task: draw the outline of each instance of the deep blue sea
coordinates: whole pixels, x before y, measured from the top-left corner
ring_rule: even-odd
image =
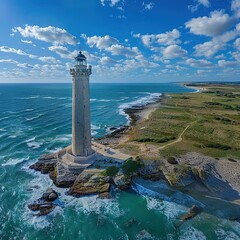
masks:
[[[180,215],[188,211],[185,205],[173,200],[175,196],[178,200],[181,193],[170,198],[159,197],[147,189],[139,186],[127,191],[113,191],[114,199],[99,199],[95,196],[76,198],[65,195],[65,189],[55,188],[47,176],[29,169],[29,165],[36,161],[39,156],[45,153],[56,151],[71,144],[71,84],[0,84],[0,240],[15,239],[41,239],[45,240],[50,239],[66,240],[71,239],[102,239],[107,240],[114,239],[143,239],[192,240],[217,239],[222,240],[229,239],[240,239],[240,224],[236,222],[231,222],[223,218],[204,213],[176,228]],[[124,124],[128,124],[128,117],[124,114],[123,109],[132,105],[141,104],[151,101],[162,93],[194,92],[195,91],[176,84],[101,84],[93,83],[91,87],[91,103],[92,137],[101,137],[108,133],[110,127],[118,127]],[[40,197],[44,190],[50,186],[60,193],[60,200],[65,204],[64,208],[57,207],[52,213],[47,216],[37,217],[27,208],[27,204]],[[185,200],[194,202],[194,199],[183,196]]]

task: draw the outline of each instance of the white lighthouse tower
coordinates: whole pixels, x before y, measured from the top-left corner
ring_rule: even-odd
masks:
[[[60,163],[66,167],[70,170],[75,170],[79,168],[84,168],[90,165],[94,162],[95,158],[95,153],[93,149],[92,150],[91,135],[90,107],[89,86],[89,77],[92,72],[92,67],[87,65],[86,57],[80,51],[77,57],[75,57],[75,64],[74,68],[70,69],[70,73],[72,77],[72,149],[70,150],[68,149],[65,155],[64,155],[59,159]]]
[[[93,151],[91,147],[91,131],[90,112],[90,108],[89,85],[89,77],[92,73],[91,66],[87,67],[87,63],[86,58],[80,51],[78,55],[79,56],[75,57],[76,63],[74,68],[70,69],[70,73],[72,77],[72,154],[77,157],[87,157],[92,155]]]

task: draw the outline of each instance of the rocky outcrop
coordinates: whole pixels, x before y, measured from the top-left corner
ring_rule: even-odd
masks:
[[[183,220],[188,220],[193,218],[197,215],[202,212],[202,208],[195,205],[193,205],[190,209],[188,213],[181,216],[180,219]]]
[[[43,174],[47,174],[54,170],[54,167],[55,169],[57,163],[57,159],[40,159],[42,160],[38,160],[37,162],[30,166],[30,169],[35,169],[33,170],[39,171]]]
[[[127,176],[123,174],[122,174],[115,176],[113,179],[113,181],[117,188],[122,189],[126,189],[130,187],[132,183],[131,178],[130,176]]]
[[[54,184],[58,187],[63,188],[68,188],[72,186],[76,179],[79,174],[72,172],[67,171],[62,165],[58,164],[57,165],[54,170],[55,171],[50,172],[49,177],[52,179]]]
[[[37,211],[39,212],[35,215],[39,216],[46,215],[53,211],[56,205],[52,202],[55,201],[58,197],[58,196],[57,192],[52,189],[53,188],[48,188],[45,193],[43,193],[42,197],[38,199],[32,203],[28,205],[28,208],[33,211]]]
[[[105,192],[109,192],[110,188],[110,177],[106,176],[103,175],[101,170],[93,169],[86,169],[81,173],[79,174],[72,186],[68,192],[68,194],[78,197],[80,196],[94,194],[101,194]]]
[[[159,164],[153,164],[155,163],[146,165],[138,170],[139,176],[146,180],[150,180],[154,181],[161,180],[165,180],[165,177],[161,169]]]

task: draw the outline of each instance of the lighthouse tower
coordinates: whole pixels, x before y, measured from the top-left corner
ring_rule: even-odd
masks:
[[[91,66],[87,67],[87,63],[86,58],[80,51],[78,55],[79,56],[75,57],[76,63],[74,68],[70,69],[70,73],[72,77],[72,154],[77,157],[87,157],[93,154],[93,151],[91,147],[91,132],[90,109],[89,84],[89,77],[92,73]]]
[[[58,159],[61,164],[70,170],[75,170],[84,168],[90,165],[95,161],[96,155],[95,151],[92,149],[91,136],[90,106],[89,87],[89,77],[92,72],[91,66],[87,66],[86,57],[80,52],[75,58],[75,66],[69,70],[72,77],[72,146],[71,150],[67,149],[66,153]]]

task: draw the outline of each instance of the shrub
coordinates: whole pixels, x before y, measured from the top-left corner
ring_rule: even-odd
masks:
[[[129,175],[133,174],[133,173],[137,172],[137,171],[141,166],[142,168],[142,163],[141,163],[138,161],[128,160],[123,164],[122,169],[124,174]]]
[[[103,172],[104,177],[105,176],[109,176],[113,177],[114,176],[118,173],[119,169],[118,167],[114,166],[109,166],[111,167],[107,167]]]
[[[216,148],[222,150],[227,150],[231,149],[231,147],[227,145],[224,145],[216,143],[209,143],[205,145],[206,147],[211,148]]]

